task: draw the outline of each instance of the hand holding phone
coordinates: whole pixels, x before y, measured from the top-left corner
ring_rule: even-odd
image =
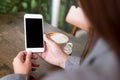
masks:
[[[43,52],[44,50],[43,34],[43,26],[44,28],[43,20],[43,16],[39,14],[25,14],[24,17],[24,25],[25,39],[25,47],[26,51],[31,51],[36,53],[37,52]]]

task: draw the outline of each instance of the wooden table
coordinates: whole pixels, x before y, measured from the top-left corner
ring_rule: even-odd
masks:
[[[25,49],[24,46],[24,38],[23,21],[23,17],[24,13],[18,13],[20,14],[10,15],[0,15],[0,77],[5,76],[7,74],[13,73],[12,65],[12,61],[15,56],[16,56],[18,52]],[[46,23],[45,22],[45,26],[44,29],[46,33],[51,32],[60,32],[65,34],[69,37],[70,41],[71,42],[72,42],[74,46],[73,49],[72,55],[77,56],[79,56],[83,49],[84,41],[85,40],[75,38],[75,37],[70,34],[67,33],[54,27],[53,27],[50,25]],[[36,71],[32,73],[33,76],[39,80],[40,77],[46,75],[46,74],[57,70],[60,69],[60,68],[53,66],[49,64],[44,61],[39,57],[39,59],[35,61],[41,64],[41,65]]]

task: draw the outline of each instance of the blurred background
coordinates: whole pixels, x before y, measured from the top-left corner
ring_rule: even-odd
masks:
[[[0,0],[0,14],[16,14],[20,12],[31,13],[33,13],[42,14],[44,18],[44,22],[45,21],[50,24],[54,26],[54,27],[58,27],[60,29],[64,30],[66,32],[70,33],[72,28],[72,25],[66,23],[65,20],[66,15],[71,5],[75,4],[74,0]]]

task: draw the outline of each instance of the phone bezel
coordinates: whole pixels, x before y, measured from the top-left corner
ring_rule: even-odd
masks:
[[[25,42],[25,50],[27,51],[31,51],[35,53],[42,52],[44,52],[44,37],[43,40],[43,47],[37,48],[27,48],[27,42],[26,37],[27,39],[26,34],[26,18],[40,19],[42,19],[42,34],[44,30],[43,26],[44,26],[43,20],[43,16],[40,14],[25,14],[24,17],[24,28]]]

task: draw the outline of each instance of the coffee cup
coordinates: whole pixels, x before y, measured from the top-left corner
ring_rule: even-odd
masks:
[[[48,36],[55,42],[63,48],[64,52],[68,54],[68,55],[72,53],[73,44],[70,42],[69,43],[69,39],[65,34],[56,32],[51,32],[47,34],[49,35]]]

